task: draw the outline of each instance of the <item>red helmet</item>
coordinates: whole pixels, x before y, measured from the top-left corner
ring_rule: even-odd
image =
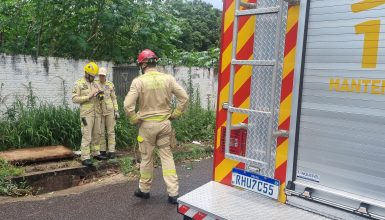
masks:
[[[143,50],[140,54],[139,54],[137,59],[137,63],[143,63],[147,62],[151,59],[154,59],[156,62],[158,59],[158,58],[154,52],[148,49]]]

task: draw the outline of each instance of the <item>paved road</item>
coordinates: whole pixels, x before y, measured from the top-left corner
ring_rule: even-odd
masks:
[[[80,220],[98,220],[133,219],[138,220],[143,219],[150,220],[155,219],[159,220],[182,219],[181,215],[177,214],[176,206],[167,203],[167,195],[165,185],[161,176],[161,170],[156,168],[151,198],[148,200],[144,200],[134,197],[133,193],[137,186],[137,181],[109,185],[105,186],[78,194],[50,198],[42,201],[27,201],[4,204],[0,205],[0,219],[15,220],[35,220],[56,219],[65,220],[69,219]],[[180,193],[182,195],[210,181],[212,174],[212,159],[208,159],[195,163],[190,171],[186,166],[177,166],[178,174],[180,181]]]

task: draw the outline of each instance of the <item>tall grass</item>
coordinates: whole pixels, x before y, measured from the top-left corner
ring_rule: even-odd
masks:
[[[0,150],[4,150],[13,147],[19,148],[33,146],[39,146],[56,145],[60,144],[73,147],[77,146],[81,136],[79,122],[79,113],[77,110],[73,110],[67,107],[50,105],[51,104],[40,104],[42,105],[27,108],[24,104],[19,101],[6,111],[6,117],[0,121],[0,125],[3,129],[0,130]]]
[[[190,106],[180,119],[176,120],[172,122],[174,127],[176,131],[176,136],[177,140],[184,142],[190,142],[195,140],[198,141],[202,141],[213,140],[214,135],[215,123],[215,114],[212,110],[207,110],[201,107],[200,102],[197,102],[199,95],[197,95],[195,100],[190,101]]]
[[[16,148],[56,145],[63,145],[76,150],[80,149],[81,138],[80,121],[79,109],[73,109],[63,106],[55,106],[51,104],[41,104],[37,106],[27,107],[28,105],[18,100],[7,110],[3,118],[0,119],[0,125],[2,129],[0,129],[0,151]],[[116,131],[117,148],[123,148],[133,146],[136,139],[136,130],[134,126],[129,125],[128,121],[124,116],[117,121]]]
[[[22,102],[18,101],[11,108],[7,110],[6,117],[1,123],[5,129],[0,130],[0,148],[20,147],[37,146],[56,145],[60,144],[68,146],[76,146],[81,137],[79,122],[79,111],[75,110],[75,111],[67,107],[50,105],[51,104],[42,104],[38,106],[32,106],[27,108]]]
[[[17,100],[8,108],[0,119],[0,151],[16,148],[56,145],[63,145],[76,150],[80,149],[81,137],[79,109],[71,109],[65,105],[57,106],[50,104],[37,104],[35,97],[31,91],[26,100]],[[206,140],[212,140],[214,133],[214,128],[215,116],[213,111],[202,108],[200,104],[199,94],[199,90],[194,90],[190,81],[188,91],[191,98],[189,107],[185,114],[179,119],[173,122],[178,140],[184,142],[195,140],[205,141]],[[127,148],[135,146],[137,134],[137,127],[129,124],[127,117],[124,117],[123,104],[121,97],[118,102],[120,111],[121,118],[117,120],[116,131],[116,147],[119,149]]]
[[[194,88],[192,78],[191,69],[190,67],[188,74],[188,79],[186,83],[185,81],[186,90],[189,96],[189,105],[187,110],[180,119],[173,121],[173,125],[176,131],[176,136],[177,140],[184,142],[188,142],[196,140],[199,141],[213,140],[214,136],[215,122],[215,113],[210,108],[210,103],[208,102],[207,109],[204,109],[201,104],[200,93],[199,88]]]

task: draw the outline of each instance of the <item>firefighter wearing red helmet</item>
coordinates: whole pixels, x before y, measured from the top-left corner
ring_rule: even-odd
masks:
[[[137,62],[143,74],[133,80],[129,91],[124,102],[124,109],[132,124],[139,124],[139,134],[137,138],[141,155],[139,188],[135,192],[135,196],[147,199],[151,195],[149,194],[153,177],[153,150],[157,146],[161,161],[164,180],[167,186],[168,198],[168,203],[176,204],[179,193],[179,185],[173,157],[171,150],[170,143],[172,129],[170,119],[175,119],[181,116],[186,108],[188,101],[188,96],[185,90],[178,84],[173,76],[157,71],[156,67],[158,59],[155,53],[148,49],[141,52],[138,56]],[[178,103],[175,109],[171,108],[172,95],[176,96]],[[139,107],[138,112],[135,112],[135,107],[138,100]]]

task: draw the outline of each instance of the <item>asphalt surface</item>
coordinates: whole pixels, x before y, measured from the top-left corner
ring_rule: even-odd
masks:
[[[105,186],[78,194],[50,198],[42,201],[28,201],[9,203],[0,205],[0,220],[51,220],[55,219],[66,220],[74,219],[79,220],[104,220],[133,219],[138,220],[143,219],[147,220],[158,219],[156,220],[182,219],[181,215],[177,213],[177,206],[166,203],[168,197],[165,184],[163,180],[160,168],[156,168],[150,199],[144,200],[133,196],[134,191],[138,188],[138,181],[129,181],[125,183],[114,184]],[[199,162],[195,162],[192,167],[188,166],[178,165],[177,168],[180,184],[180,194],[182,195],[210,181],[212,176],[212,159],[207,159]]]

